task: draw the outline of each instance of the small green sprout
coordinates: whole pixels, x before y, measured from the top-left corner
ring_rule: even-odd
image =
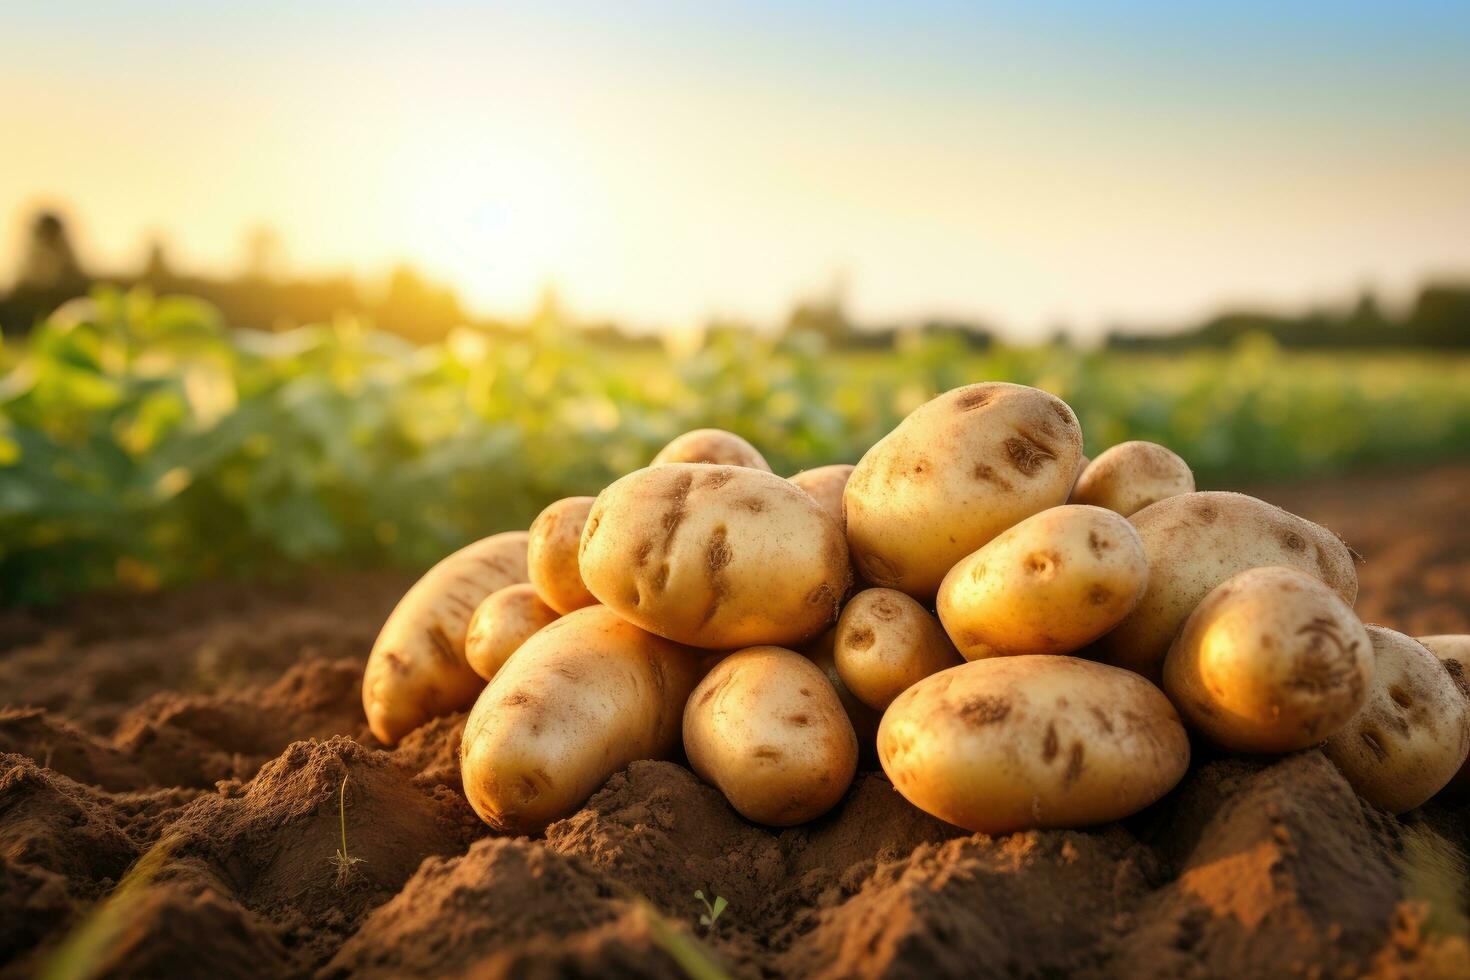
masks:
[[[339,792],[339,818],[341,837],[341,845],[330,860],[336,868],[336,883],[339,888],[345,886],[352,878],[354,865],[364,862],[363,858],[349,855],[347,843],[345,815],[345,792],[349,776],[344,775]]]
[[[699,925],[712,929],[722,913],[728,904],[727,900],[717,895],[711,905],[702,890],[697,890],[693,896],[704,905],[705,911],[699,915]]]

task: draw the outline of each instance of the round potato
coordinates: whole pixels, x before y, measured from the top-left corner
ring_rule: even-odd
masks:
[[[936,603],[941,622],[962,655],[969,660],[1028,654],[1066,654],[1089,644],[1117,624],[1136,606],[1148,582],[1149,567],[1139,535],[1126,519],[1112,511],[1092,506],[1062,505],[1028,517],[955,565],[943,580]]]
[[[1148,441],[1129,441],[1114,446],[1102,453],[1082,470],[1070,498],[1072,503],[1100,506],[1116,512],[1126,517],[1162,499],[1195,491],[1194,476],[1186,462],[1167,447]]]
[[[846,520],[842,503],[844,490],[854,468],[851,464],[834,464],[803,471],[789,478],[791,482],[811,495],[834,520],[845,534]]]
[[[533,834],[575,811],[612,775],[638,759],[666,759],[677,752],[683,707],[700,676],[701,659],[696,652],[647,633],[599,605],[578,610],[552,623],[528,639],[485,688],[468,717],[461,745],[461,769],[465,794],[478,815],[493,828],[506,833]]]
[[[764,643],[800,644],[834,622],[851,574],[844,539],[835,523],[808,494],[781,477],[750,468],[704,464],[670,464],[637,471],[616,481],[597,498],[583,534],[580,559],[581,575],[594,596],[628,620],[660,636],[702,648],[727,649]]]
[[[587,590],[580,574],[578,556],[581,536],[595,498],[582,496],[567,498],[554,502],[540,513],[530,527],[528,549],[528,575],[544,603],[562,615],[594,603],[598,600]]]
[[[929,675],[961,663],[960,656],[934,616],[908,595],[891,589],[869,589],[855,595],[843,609],[835,629],[834,656],[837,671],[847,689],[870,708],[883,712],[901,692]]]
[[[1418,638],[1421,643],[1440,660],[1460,690],[1470,698],[1470,635],[1432,635]],[[1461,794],[1470,794],[1470,760],[1466,761],[1450,784]]]
[[[706,463],[746,467],[771,473],[771,468],[760,452],[745,439],[729,431],[712,428],[691,430],[675,438],[656,455],[650,465],[655,466],[677,463]]]
[[[558,618],[557,612],[542,601],[533,585],[521,583],[494,591],[480,603],[470,620],[465,641],[465,653],[468,664],[485,681],[491,680],[511,655],[533,634]]]
[[[957,562],[1021,520],[1044,509],[1064,503],[1080,467],[1082,436],[1074,413],[1062,400],[1039,390],[1014,384],[984,383],[957,388],[922,405],[867,452],[857,464],[844,491],[848,541],[858,573],[871,584],[896,589],[926,602],[934,597],[945,574]]]
[[[972,831],[998,835],[1032,828],[1074,828],[1117,820],[1144,808],[1168,792],[1187,771],[1190,753],[1188,737],[1172,705],[1158,689],[1135,673],[1070,657],[1027,655],[969,662],[928,677],[900,695],[884,715],[878,735],[879,761],[897,789],[914,805],[939,818]]]
[[[1134,514],[1129,520],[1137,530],[1148,558],[1149,574],[1147,590],[1131,614],[1098,641],[1097,649],[1107,662],[1139,672],[1153,681],[1161,680],[1164,657],[1183,622],[1205,596],[1225,579],[1252,567],[1283,566],[1296,568],[1320,578],[1351,607],[1357,595],[1357,580],[1352,553],[1341,540],[1325,528],[1255,498],[1229,492],[1200,492],[1170,496]]]
[[[1456,776],[1470,752],[1470,706],[1463,691],[1438,658],[1417,640],[1383,627],[1369,624],[1366,629],[1376,657],[1374,677],[1364,707],[1322,747],[1360,796],[1392,814],[1407,812],[1430,799]]]
[[[837,671],[834,652],[836,628],[832,627],[803,647],[800,652],[814,663],[824,674],[836,693],[852,725],[859,744],[859,764],[865,768],[876,767],[876,736],[882,713],[871,708],[858,699],[846,686]]]
[[[1342,728],[1364,705],[1375,668],[1370,639],[1350,607],[1318,578],[1288,567],[1262,567],[1240,572],[1212,590],[1189,617],[1168,653],[1164,668],[1164,689],[1189,726],[1217,745],[1236,752],[1285,753],[1316,745]]]
[[[371,731],[381,742],[391,745],[427,721],[468,707],[486,682],[468,665],[464,652],[470,616],[486,596],[509,585],[527,581],[527,533],[507,532],[482,539],[448,556],[428,571],[402,598],[384,624],[370,654],[363,678],[363,705]]]
[[[683,713],[683,740],[690,765],[699,776],[718,788],[741,815],[755,822],[775,826],[791,826],[809,821],[829,810],[844,795],[855,775],[858,747],[853,728],[837,696],[820,669],[805,656],[779,647],[759,646],[739,651],[721,660],[696,687]]]

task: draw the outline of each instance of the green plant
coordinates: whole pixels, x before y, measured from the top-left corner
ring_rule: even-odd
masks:
[[[348,884],[353,876],[355,865],[364,862],[363,858],[350,855],[348,851],[345,815],[345,793],[349,779],[349,775],[344,775],[339,791],[339,821],[341,840],[340,846],[330,860],[336,869],[336,883],[339,888]]]
[[[88,980],[108,972],[110,954],[114,945],[122,936],[129,922],[135,917],[138,906],[147,890],[166,863],[174,845],[172,838],[163,838],[158,841],[129,868],[112,892],[93,907],[77,924],[43,962],[37,974],[40,980]]]
[[[699,915],[699,924],[706,928],[713,928],[724,910],[728,905],[727,900],[717,895],[711,905],[702,890],[697,890],[693,896],[703,904],[705,911]]]
[[[632,899],[647,921],[654,942],[669,955],[691,980],[730,980],[730,976],[705,944],[668,922],[645,898],[637,897]]]

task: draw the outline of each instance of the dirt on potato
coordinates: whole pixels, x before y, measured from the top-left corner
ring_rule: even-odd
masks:
[[[1198,747],[1192,774],[1160,803],[1122,823],[1086,830],[972,836],[910,807],[879,772],[862,772],[837,808],[807,826],[775,831],[745,823],[717,793],[677,763],[639,762],[613,777],[581,810],[536,839],[497,837],[475,818],[460,790],[457,755],[464,714],[436,720],[387,751],[367,733],[358,689],[368,649],[409,576],[321,575],[286,588],[215,583],[150,597],[89,597],[61,608],[0,614],[0,976],[29,976],[69,955],[94,975],[124,977],[685,976],[667,934],[693,937],[732,977],[1019,977],[1470,976],[1470,890],[1466,876],[1470,802],[1444,799],[1397,819],[1364,804],[1316,749],[1272,760],[1217,757]],[[1361,556],[1359,614],[1411,634],[1470,631],[1470,465],[1249,490],[1339,532]],[[730,903],[713,927],[700,926],[696,889]]]

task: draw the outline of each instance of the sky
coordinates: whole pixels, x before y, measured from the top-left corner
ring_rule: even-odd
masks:
[[[137,267],[150,237],[165,238],[178,265],[219,273],[240,268],[251,228],[274,228],[293,270],[380,275],[401,259],[454,284],[478,312],[522,315],[552,283],[575,314],[658,329],[719,317],[776,323],[794,300],[842,287],[851,311],[869,323],[938,316],[987,320],[1022,338],[1066,326],[1083,338],[1114,324],[1168,325],[1232,304],[1293,308],[1349,300],[1367,287],[1400,299],[1427,277],[1470,274],[1470,3],[989,3],[899,3],[422,3],[88,3],[0,1],[0,280],[14,268],[26,219],[41,205],[62,208],[92,268]]]

